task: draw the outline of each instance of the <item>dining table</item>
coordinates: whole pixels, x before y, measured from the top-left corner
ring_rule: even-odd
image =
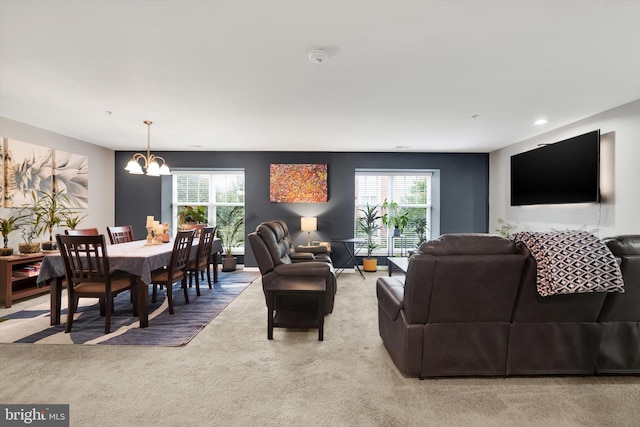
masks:
[[[155,244],[148,244],[146,240],[138,240],[130,242],[109,245],[106,247],[110,270],[126,272],[135,278],[138,288],[138,311],[140,328],[148,327],[149,321],[148,304],[151,275],[153,271],[169,265],[173,249],[173,239],[169,243]],[[50,285],[50,296],[51,326],[60,324],[62,289],[64,287],[65,271],[62,255],[57,251],[53,251],[44,255],[37,280],[38,286]],[[214,282],[217,282],[217,271],[218,253],[222,253],[222,247],[220,239],[213,239],[212,260],[214,267]],[[195,259],[198,246],[199,239],[193,238],[191,257]]]

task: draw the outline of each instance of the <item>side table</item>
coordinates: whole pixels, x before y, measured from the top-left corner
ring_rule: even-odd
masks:
[[[302,279],[291,277],[279,277],[264,287],[267,302],[268,314],[268,339],[273,340],[273,327],[294,328],[318,328],[318,340],[323,342],[324,312],[324,304],[326,288],[326,284],[325,279],[317,278],[306,278]],[[311,312],[287,310],[275,310],[276,302],[279,297],[283,295],[302,295],[300,294],[315,295],[318,299],[318,305],[317,312]]]
[[[335,264],[339,266],[335,269],[338,277],[345,269],[347,263],[351,260],[355,267],[364,280],[365,277],[357,262],[356,255],[367,243],[367,239],[361,238],[335,238],[331,241],[336,242],[343,244],[347,254],[339,263]],[[348,244],[354,244],[354,249],[352,252]]]

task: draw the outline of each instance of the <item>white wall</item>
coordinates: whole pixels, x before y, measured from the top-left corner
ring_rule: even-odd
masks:
[[[105,226],[114,225],[115,202],[114,167],[114,154],[113,150],[108,149],[39,128],[5,118],[0,116],[0,138],[9,138],[28,143],[62,150],[73,153],[84,155],[88,157],[89,188],[88,208],[77,210],[87,216],[80,225],[80,228],[97,227],[101,232],[106,233]],[[13,247],[17,254],[17,243],[23,240],[20,231],[15,231],[10,234],[9,247]],[[4,217],[12,214],[15,209],[0,208],[0,217]]]
[[[621,234],[640,234],[640,100],[619,107],[490,153],[490,191],[489,222],[490,232],[494,232],[499,218],[503,218],[509,223],[517,225],[516,231],[547,231],[553,229],[583,228],[589,231],[594,231],[600,238]],[[542,205],[514,207],[510,206],[510,156],[522,152],[537,148],[538,144],[552,143],[597,129],[601,130],[601,191],[603,199],[601,204]]]

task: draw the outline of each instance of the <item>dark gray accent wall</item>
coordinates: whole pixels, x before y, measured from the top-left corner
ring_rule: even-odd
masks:
[[[488,232],[488,197],[489,155],[485,153],[373,153],[319,152],[153,152],[165,158],[172,169],[192,169],[201,170],[221,168],[240,168],[245,170],[246,202],[246,233],[252,232],[260,222],[273,219],[282,219],[286,221],[296,244],[306,244],[307,234],[300,230],[300,216],[318,216],[318,231],[312,234],[312,240],[329,241],[335,237],[352,237],[353,232],[354,192],[355,169],[368,168],[413,169],[438,169],[440,173],[440,234],[466,232]],[[115,152],[115,215],[116,225],[132,224],[136,238],[141,239],[147,235],[144,227],[147,214],[167,222],[171,222],[171,177],[149,177],[145,175],[131,175],[123,169],[134,152]],[[327,203],[269,203],[269,168],[271,163],[326,163],[328,167],[328,187],[329,197]],[[244,262],[246,266],[256,266],[253,255],[247,246]],[[332,245],[335,249],[333,256],[338,261],[344,254],[343,249]]]

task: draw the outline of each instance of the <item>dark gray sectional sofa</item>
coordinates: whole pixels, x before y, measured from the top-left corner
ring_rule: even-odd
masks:
[[[625,284],[625,293],[583,293],[541,297],[536,290],[536,262],[525,245],[487,234],[446,235],[422,245],[418,254],[410,259],[405,281],[396,277],[381,277],[377,282],[380,335],[391,358],[403,375],[422,377],[463,376],[556,375],[578,374],[587,375],[615,373],[626,374],[640,374],[640,236],[622,236],[606,240],[607,245],[620,261]]]

